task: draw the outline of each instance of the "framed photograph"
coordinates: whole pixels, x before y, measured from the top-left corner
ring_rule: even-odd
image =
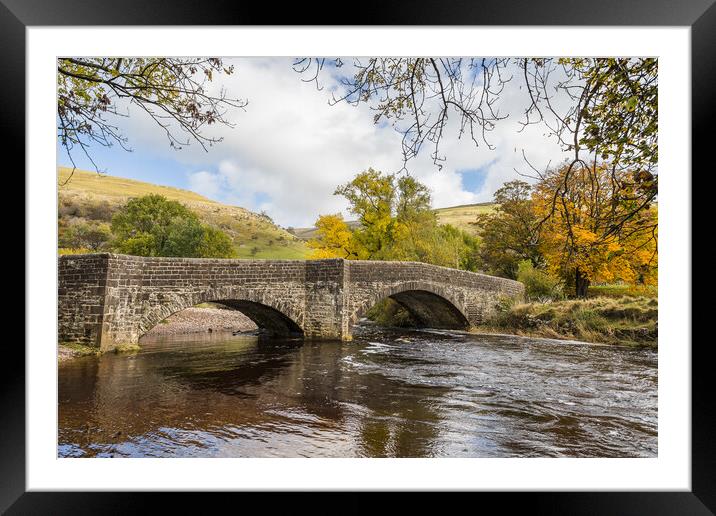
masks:
[[[332,12],[336,6],[269,9],[255,5],[125,2],[118,4],[0,0],[0,36],[7,60],[3,112],[9,149],[24,149],[27,229],[25,351],[11,348],[5,377],[0,508],[9,514],[132,511],[142,491],[465,491],[520,498],[539,512],[709,514],[715,512],[713,430],[705,348],[692,347],[692,162],[710,147],[706,141],[713,110],[715,8],[711,0],[679,2],[494,2],[452,5],[429,2],[368,5],[343,22],[305,15]]]

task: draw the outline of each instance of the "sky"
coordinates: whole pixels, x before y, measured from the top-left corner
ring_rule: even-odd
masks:
[[[130,116],[119,121],[119,129],[129,140],[130,153],[117,146],[92,148],[92,154],[100,169],[107,174],[192,190],[214,200],[267,214],[282,227],[311,227],[321,214],[343,213],[346,219],[352,219],[346,200],[333,194],[336,187],[349,181],[358,173],[370,167],[385,172],[397,172],[402,168],[401,137],[389,124],[374,125],[372,110],[365,104],[356,107],[343,103],[329,105],[330,90],[336,88],[336,77],[328,72],[321,76],[323,90],[317,90],[315,83],[304,82],[292,68],[292,58],[238,58],[224,60],[236,67],[233,75],[216,77],[213,87],[224,87],[229,96],[249,100],[245,110],[236,109],[229,115],[235,126],[210,125],[205,134],[224,138],[206,152],[196,143],[179,150],[172,149],[162,131],[151,118],[138,110],[130,109]],[[483,144],[477,146],[468,138],[458,138],[456,126],[449,124],[441,142],[441,152],[447,159],[439,171],[425,147],[407,166],[408,172],[430,188],[434,208],[490,201],[495,191],[506,181],[525,178],[518,174],[531,172],[523,157],[523,151],[532,164],[542,169],[561,160],[564,156],[555,141],[545,135],[544,126],[534,125],[521,132],[519,121],[528,101],[527,95],[516,76],[500,95],[500,112],[509,115],[487,136],[494,150]],[[58,143],[58,164],[66,166],[71,163]],[[79,168],[92,169],[86,161],[76,159]]]

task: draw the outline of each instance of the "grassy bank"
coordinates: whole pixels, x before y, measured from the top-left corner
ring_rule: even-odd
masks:
[[[538,303],[527,303],[504,306],[473,330],[485,333],[500,333],[558,339],[575,340],[596,343],[646,346],[657,347],[658,327],[658,300],[654,297],[631,297],[625,296],[619,298],[601,297]],[[415,327],[416,323],[404,307],[388,298],[378,303],[368,311],[367,317],[382,326],[403,327]]]
[[[101,356],[103,353],[99,348],[78,343],[70,342],[63,342],[58,345],[58,361],[61,362],[74,358],[86,356]],[[117,346],[113,351],[116,353],[130,353],[139,351],[141,347],[137,344],[123,344]]]
[[[658,295],[658,287],[650,285],[639,286],[619,284],[609,284],[605,285],[593,285],[588,288],[588,297],[609,297],[613,298],[630,297],[641,297],[656,298]]]
[[[476,330],[561,339],[571,339],[589,342],[611,344],[657,346],[658,328],[658,300],[653,297],[625,297],[620,298],[600,297],[540,303],[529,303],[506,306],[488,319]]]

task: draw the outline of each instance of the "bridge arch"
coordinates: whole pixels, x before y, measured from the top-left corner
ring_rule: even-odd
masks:
[[[349,322],[351,328],[376,304],[386,298],[390,298],[408,310],[413,317],[424,327],[428,327],[448,329],[466,329],[470,327],[465,299],[448,288],[436,283],[427,281],[410,281],[390,285],[369,293],[362,301],[358,302],[352,311]]]
[[[166,318],[185,309],[204,303],[210,302],[220,304],[238,310],[254,322],[258,327],[278,336],[303,335],[303,314],[301,310],[285,300],[265,291],[233,287],[219,287],[183,294],[168,293],[159,295],[149,302],[150,306],[145,311],[138,324],[138,335],[141,337]]]

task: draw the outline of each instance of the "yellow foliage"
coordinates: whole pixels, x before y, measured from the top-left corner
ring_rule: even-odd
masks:
[[[84,248],[58,248],[58,255],[69,255],[84,254],[88,254],[96,252],[90,249]]]
[[[568,176],[566,167],[555,171],[538,184],[533,193],[533,201],[539,217],[545,221],[541,229],[541,251],[552,273],[560,275],[566,279],[598,283],[622,282],[630,284],[657,285],[657,210],[655,205],[643,207],[641,199],[636,203],[634,187],[629,185],[627,173],[617,177],[617,184],[627,184],[624,191],[614,190],[614,172],[599,166],[595,168],[583,168],[571,170]],[[555,197],[555,190],[560,194]]]
[[[332,215],[321,215],[316,223],[318,238],[309,241],[308,246],[313,250],[310,256],[311,259],[340,258],[351,259],[359,258],[359,254],[353,234],[340,213]]]

